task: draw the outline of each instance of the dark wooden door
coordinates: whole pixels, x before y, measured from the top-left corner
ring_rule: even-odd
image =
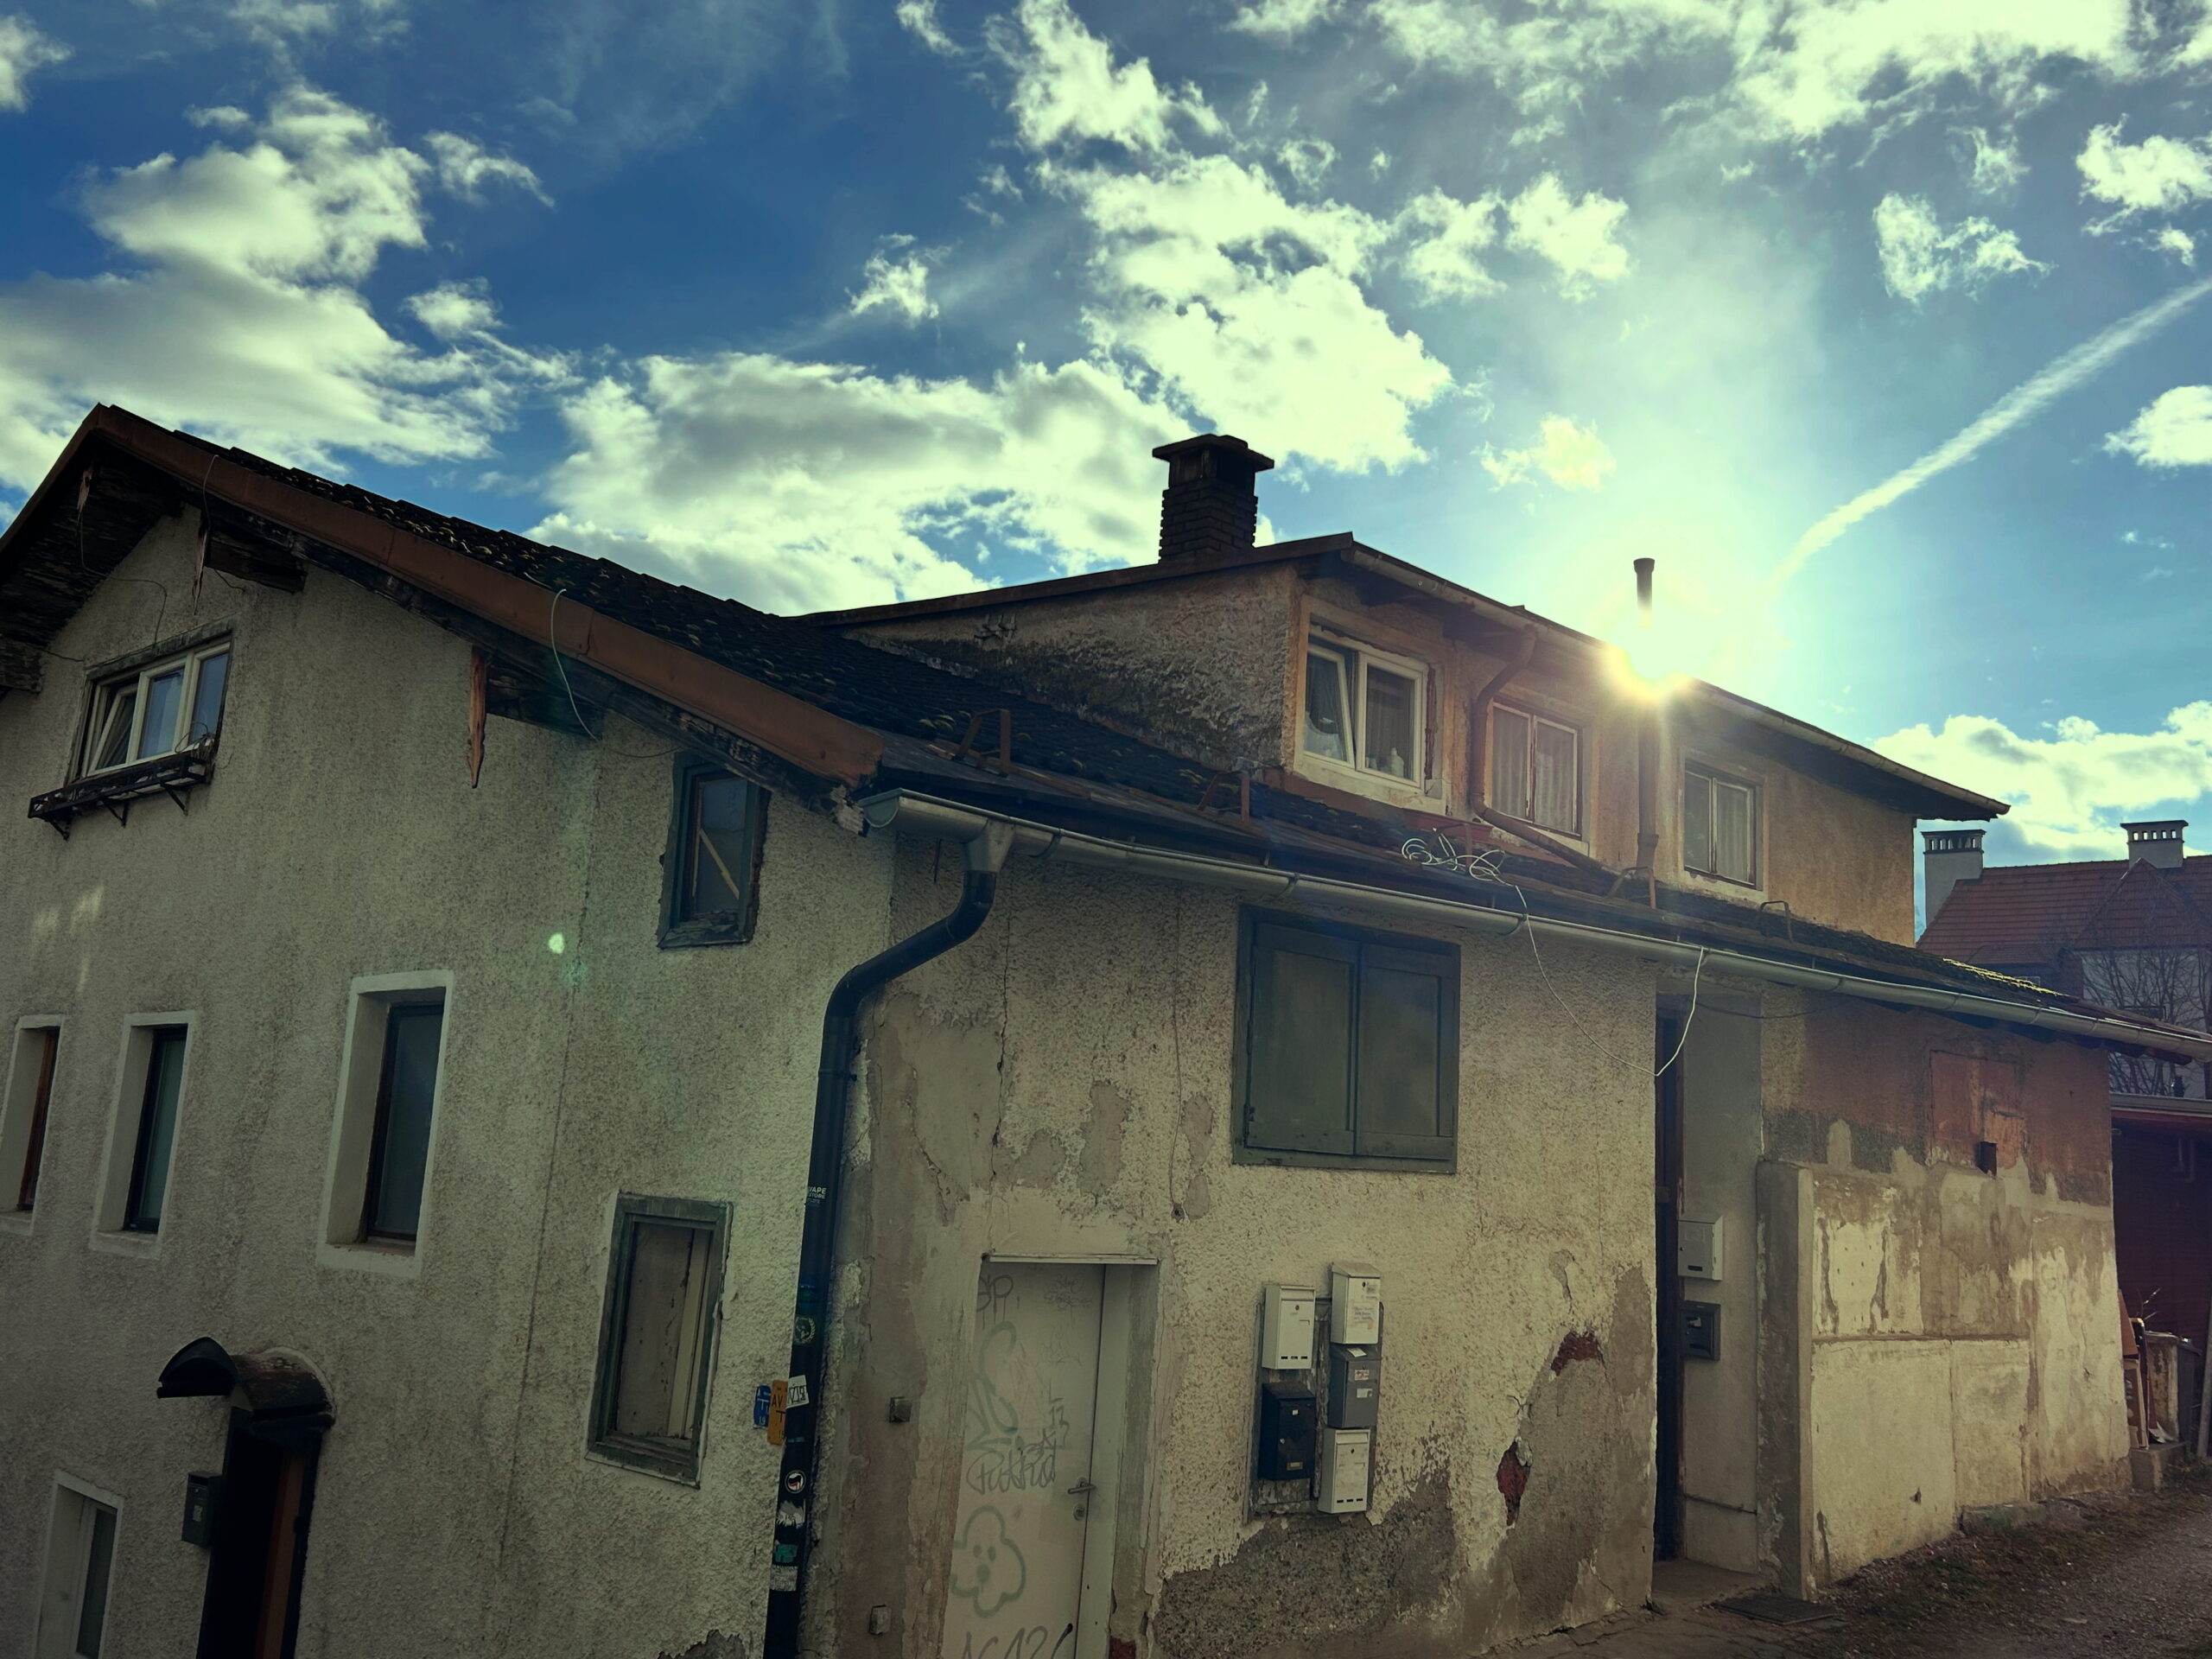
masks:
[[[1680,1339],[1680,1281],[1676,1271],[1681,1158],[1681,1099],[1679,1064],[1666,1064],[1677,1055],[1681,1039],[1681,1021],[1664,1014],[1656,1021],[1655,1066],[1662,1066],[1655,1084],[1655,1200],[1656,1380],[1656,1493],[1654,1520],[1655,1558],[1674,1560],[1681,1552],[1681,1478],[1683,1362]]]
[[[296,1637],[299,1591],[304,1571],[316,1451],[276,1445],[251,1433],[248,1413],[234,1410],[209,1566],[198,1654],[200,1659],[291,1659]]]

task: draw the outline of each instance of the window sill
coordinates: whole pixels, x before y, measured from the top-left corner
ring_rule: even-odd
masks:
[[[749,944],[752,934],[751,918],[741,913],[716,913],[665,926],[659,931],[658,944],[662,950]]]
[[[1239,1166],[1274,1166],[1390,1173],[1452,1175],[1457,1174],[1456,1155],[1449,1160],[1283,1151],[1239,1145],[1233,1146],[1231,1163]]]
[[[318,1265],[370,1272],[397,1278],[419,1277],[420,1262],[417,1247],[395,1241],[361,1239],[341,1243],[324,1242],[317,1250]]]
[[[127,823],[130,804],[157,794],[168,796],[182,810],[188,810],[188,791],[211,781],[218,740],[212,736],[196,746],[75,779],[59,789],[35,798],[29,805],[29,817],[48,823],[67,839],[72,822],[79,815],[95,808],[105,809],[120,823]]]
[[[647,1475],[696,1489],[702,1484],[696,1458],[675,1458],[617,1440],[591,1441],[587,1449],[587,1459],[632,1472]]]
[[[32,1210],[19,1210],[0,1214],[0,1236],[10,1236],[28,1238],[32,1235],[35,1221],[35,1211]]]

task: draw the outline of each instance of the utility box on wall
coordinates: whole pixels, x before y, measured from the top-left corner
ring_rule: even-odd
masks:
[[[1316,1414],[1314,1395],[1310,1389],[1298,1383],[1271,1379],[1262,1384],[1256,1469],[1258,1478],[1267,1481],[1307,1480],[1313,1476],[1316,1446]]]
[[[187,1498],[181,1530],[182,1541],[205,1548],[213,1546],[223,1479],[219,1473],[196,1472],[188,1475]]]
[[[1317,1292],[1312,1287],[1271,1283],[1263,1286],[1261,1367],[1264,1370],[1305,1370],[1313,1364]]]
[[[1327,1398],[1328,1426],[1336,1428],[1375,1428],[1378,1422],[1380,1351],[1367,1347],[1335,1344],[1331,1346]]]
[[[1373,1345],[1380,1341],[1382,1281],[1376,1269],[1367,1262],[1344,1262],[1332,1264],[1329,1276],[1332,1297],[1330,1339],[1334,1343]]]
[[[1677,1270],[1679,1276],[1717,1282],[1722,1278],[1723,1227],[1720,1219],[1696,1220],[1685,1218],[1677,1222]]]
[[[1323,1513],[1355,1513],[1368,1510],[1372,1456],[1372,1430],[1329,1427],[1320,1432],[1319,1479],[1315,1507]]]

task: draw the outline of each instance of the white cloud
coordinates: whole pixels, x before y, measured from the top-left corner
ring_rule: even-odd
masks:
[[[956,56],[960,49],[944,30],[938,16],[936,0],[896,0],[895,15],[899,23],[931,51],[944,56]]]
[[[491,333],[497,326],[497,314],[482,283],[450,282],[411,297],[407,302],[408,309],[434,334],[442,340],[455,340]]]
[[[1065,0],[1020,0],[1017,30],[1001,27],[994,32],[994,45],[1018,73],[1011,105],[1021,141],[1034,150],[1091,140],[1110,141],[1134,151],[1157,152],[1168,149],[1175,126],[1186,123],[1199,131],[1221,132],[1221,120],[1193,88],[1173,94],[1161,89],[1146,59],[1116,66],[1109,45],[1087,29]]]
[[[2148,245],[2160,251],[2173,254],[2184,267],[2193,268],[2196,262],[2196,245],[2194,237],[2172,225],[2162,227],[2148,238]]]
[[[2013,147],[1992,140],[1984,128],[1977,127],[1961,130],[1974,147],[1969,168],[1969,181],[1974,189],[1983,194],[1999,194],[2013,188],[2030,170]]]
[[[1573,299],[1586,296],[1594,283],[1613,283],[1628,274],[1629,255],[1616,238],[1627,210],[1625,204],[1591,192],[1577,201],[1562,188],[1555,175],[1545,175],[1530,184],[1507,207],[1508,246],[1543,257],[1559,271],[1560,291]]]
[[[851,298],[851,310],[855,315],[880,308],[912,323],[938,316],[940,308],[928,296],[929,252],[913,251],[914,238],[905,236],[887,237],[863,268],[864,287]]]
[[[2140,465],[2161,469],[2189,466],[2212,466],[2212,385],[2185,385],[2168,390],[2144,409],[2128,426],[2107,437],[2106,446],[2110,452],[2133,456]]]
[[[1967,218],[1947,232],[1930,205],[1923,198],[1893,194],[1885,196],[1872,213],[1884,282],[1893,294],[1916,304],[1929,293],[1958,287],[1971,290],[1999,276],[2050,268],[2024,255],[2015,234],[1980,218]]]
[[[1337,152],[1333,145],[1319,139],[1300,139],[1285,142],[1278,149],[1278,160],[1300,187],[1309,191],[1317,190],[1337,158]]]
[[[1630,67],[1670,57],[1691,62],[1721,54],[1727,66],[1719,107],[1764,137],[1805,142],[1904,107],[1925,106],[1945,82],[1963,77],[2009,106],[2024,108],[2037,102],[2045,67],[2079,62],[2117,79],[2139,69],[2131,0],[1569,0],[1503,11],[1484,0],[1367,0],[1364,12],[1387,45],[1416,67],[1490,79],[1529,111],[1588,103],[1592,86]],[[1249,9],[1279,36],[1296,33],[1327,15],[1322,9],[1275,0]]]
[[[72,49],[41,32],[28,16],[16,14],[0,16],[0,111],[21,111],[28,106],[27,79],[39,69],[67,60]]]
[[[1592,427],[1582,427],[1568,417],[1551,414],[1541,422],[1538,444],[1526,448],[1499,451],[1487,448],[1479,454],[1480,462],[1499,488],[1530,480],[1539,473],[1563,489],[1593,491],[1603,488],[1607,477],[1617,469],[1616,459]]]
[[[1360,281],[1389,227],[1340,203],[1292,204],[1262,170],[1220,156],[1179,156],[1150,173],[1046,172],[1046,176],[1078,207],[1101,238],[1094,265],[1101,297],[1086,319],[1100,347],[1141,364],[1182,403],[1279,456],[1295,453],[1329,467],[1353,470],[1424,458],[1411,432],[1411,416],[1448,390],[1452,378],[1411,331],[1401,332],[1366,296]]]
[[[2172,213],[2212,195],[2212,146],[2156,135],[2135,145],[2121,142],[2120,124],[2093,128],[2077,160],[2085,196],[2116,205],[2119,219],[2142,213]]]
[[[656,566],[779,610],[825,608],[976,585],[971,572],[931,544],[975,534],[1056,555],[1067,568],[1149,557],[1155,549],[1158,479],[1148,450],[1184,431],[1173,416],[1097,365],[1018,365],[986,385],[886,377],[853,367],[734,353],[696,359],[648,358],[620,378],[607,378],[569,400],[563,412],[579,446],[547,481],[556,510],[532,534],[629,563]]]
[[[0,480],[21,487],[36,480],[89,402],[118,401],[162,423],[182,425],[301,464],[329,467],[337,450],[397,461],[483,454],[520,380],[558,375],[558,364],[498,346],[426,354],[387,333],[359,289],[386,249],[423,247],[428,223],[418,194],[431,163],[391,141],[376,121],[328,95],[298,87],[281,96],[244,149],[219,143],[186,161],[165,155],[97,181],[86,194],[86,212],[100,237],[138,264],[135,273],[76,279],[39,276],[0,287]]]
[[[494,155],[467,137],[449,132],[434,131],[426,136],[425,143],[435,163],[439,182],[448,190],[470,201],[480,200],[484,184],[495,181],[518,188],[550,206],[550,200],[532,168],[511,156]]]
[[[2044,858],[2120,857],[2126,845],[2120,823],[2184,808],[2212,787],[2212,702],[2198,702],[2171,710],[2161,729],[2147,733],[2107,732],[2086,719],[2065,718],[2047,728],[2049,737],[2023,736],[1996,720],[1977,715],[1952,715],[1938,728],[1924,724],[1906,728],[1874,743],[1876,750],[1907,765],[2014,804],[2004,822],[2024,839],[2031,852]]]
[[[1340,9],[1343,0],[1255,0],[1241,7],[1230,22],[1230,29],[1281,41],[1294,40],[1318,24],[1333,17]]]
[[[1479,297],[1497,291],[1502,284],[1489,272],[1479,256],[1497,243],[1498,199],[1491,195],[1466,203],[1433,189],[1410,201],[1400,214],[1400,227],[1410,233],[1406,249],[1398,264],[1431,301]]]

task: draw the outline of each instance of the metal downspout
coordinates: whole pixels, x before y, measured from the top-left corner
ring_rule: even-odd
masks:
[[[966,941],[979,930],[993,906],[999,873],[1015,839],[1012,824],[989,822],[964,841],[965,868],[961,899],[949,914],[849,969],[839,981],[825,1005],[797,1294],[793,1311],[790,1378],[803,1384],[786,1406],[783,1457],[779,1475],[763,1659],[795,1659],[799,1653],[820,1449],[818,1430],[824,1393],[827,1346],[837,1262],[836,1252],[852,1084],[860,1044],[859,1012],[869,994]]]

